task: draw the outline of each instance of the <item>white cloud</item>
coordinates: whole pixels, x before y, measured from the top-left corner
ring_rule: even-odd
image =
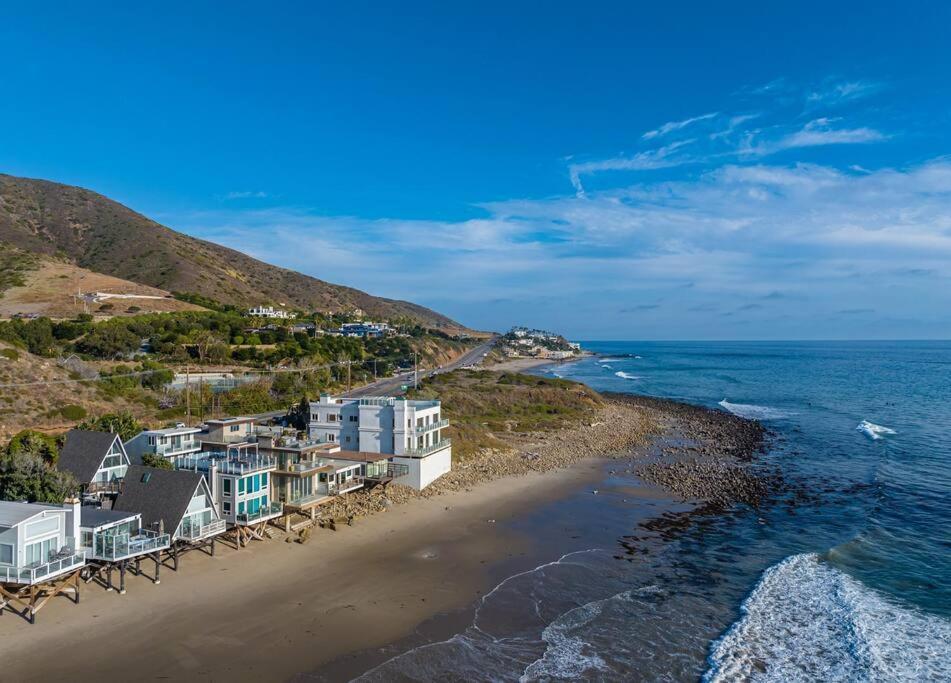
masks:
[[[642,135],[642,139],[648,140],[666,135],[674,131],[680,130],[695,123],[711,119],[717,116],[718,112],[712,112],[683,120],[667,122],[658,128],[646,132]]]
[[[231,191],[224,195],[222,198],[226,200],[253,199],[267,198],[269,194],[263,191]]]

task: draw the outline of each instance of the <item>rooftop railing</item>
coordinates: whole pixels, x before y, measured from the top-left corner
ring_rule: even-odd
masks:
[[[179,460],[178,469],[196,471],[209,472],[214,462],[219,473],[238,475],[248,474],[258,471],[274,469],[277,465],[277,461],[274,457],[252,454],[245,454],[214,452],[210,452],[192,457],[185,456]]]
[[[304,473],[312,471],[326,466],[325,462],[318,460],[306,460],[295,463],[290,463],[286,465],[278,467],[278,469],[285,472]]]
[[[170,546],[170,535],[143,529],[131,534],[127,533],[114,534],[106,533],[96,534],[94,538],[93,549],[88,558],[109,561],[115,561],[164,549]]]
[[[408,448],[405,450],[403,455],[409,456],[422,457],[447,448],[451,446],[451,440],[447,438],[448,439],[443,439],[429,446]]]
[[[283,514],[283,504],[279,502],[273,502],[266,506],[262,506],[258,511],[251,513],[240,514],[236,517],[238,524],[248,524],[266,520]]]
[[[26,585],[30,585],[51,579],[85,565],[85,554],[82,550],[77,552],[73,547],[66,547],[61,550],[52,553],[46,562],[32,564],[19,567],[0,567],[0,583],[8,583]]]

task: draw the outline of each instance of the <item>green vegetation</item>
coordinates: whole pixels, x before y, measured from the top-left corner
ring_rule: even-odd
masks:
[[[25,285],[24,275],[28,272],[35,270],[39,264],[39,260],[36,255],[12,247],[8,244],[0,242],[0,280],[0,298],[7,289]]]
[[[148,453],[144,453],[142,456],[142,464],[147,467],[152,467],[160,469],[169,470],[174,469],[172,462],[164,457]]]
[[[0,500],[23,500],[56,504],[60,504],[69,495],[78,490],[78,485],[73,475],[54,469],[59,450],[56,438],[34,431],[26,430],[17,434],[0,454]]]
[[[9,348],[0,349],[0,355],[10,360],[15,361],[19,359],[19,353],[15,349]]]
[[[593,417],[602,400],[597,393],[585,385],[562,379],[538,377],[518,373],[458,370],[427,379],[418,390],[410,392],[410,398],[439,399],[443,402],[443,415],[451,420],[447,433],[453,440],[453,456],[458,459],[464,459],[484,448],[502,448],[506,445],[500,437],[506,433],[539,431],[563,428],[569,424]]]
[[[143,426],[130,412],[119,412],[117,413],[108,413],[92,419],[86,420],[77,425],[77,429],[96,431],[117,433],[124,442],[132,438],[143,430]]]
[[[71,420],[80,420],[86,417],[87,413],[86,409],[84,407],[74,404],[68,404],[59,409],[59,413],[65,418]]]

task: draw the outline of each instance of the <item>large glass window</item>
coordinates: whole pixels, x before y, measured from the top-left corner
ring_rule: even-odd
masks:
[[[244,493],[245,491],[245,482],[244,478],[240,478],[238,481],[238,492],[240,493]]]
[[[13,551],[14,549],[13,545],[7,544],[0,544],[0,563],[7,564],[13,564]]]
[[[229,478],[224,478],[222,484],[223,494],[229,496],[231,495],[232,491],[232,480]]]

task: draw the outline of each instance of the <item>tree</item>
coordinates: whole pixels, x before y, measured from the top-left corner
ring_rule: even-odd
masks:
[[[23,451],[14,453],[7,452],[0,456],[0,500],[26,500],[30,502],[61,504],[65,498],[78,492],[79,486],[73,474],[59,471],[49,465],[39,456],[33,453]]]
[[[86,420],[77,425],[77,429],[117,433],[123,441],[129,440],[138,434],[143,430],[143,426],[128,410],[116,413],[108,413],[96,418]]]
[[[144,453],[142,456],[142,463],[144,466],[167,470],[171,470],[174,469],[171,461],[161,456],[149,453]]]
[[[289,423],[297,429],[303,431],[307,429],[310,417],[310,404],[307,396],[302,396],[300,402],[290,408],[287,415]]]
[[[26,429],[16,434],[7,445],[7,453],[12,455],[27,454],[35,455],[48,465],[55,465],[59,454],[59,448],[56,438],[38,431]]]
[[[222,344],[221,339],[214,333],[207,329],[199,328],[191,331],[186,337],[186,343],[194,347],[198,356],[199,362],[203,362],[208,355],[209,350],[214,346]]]

